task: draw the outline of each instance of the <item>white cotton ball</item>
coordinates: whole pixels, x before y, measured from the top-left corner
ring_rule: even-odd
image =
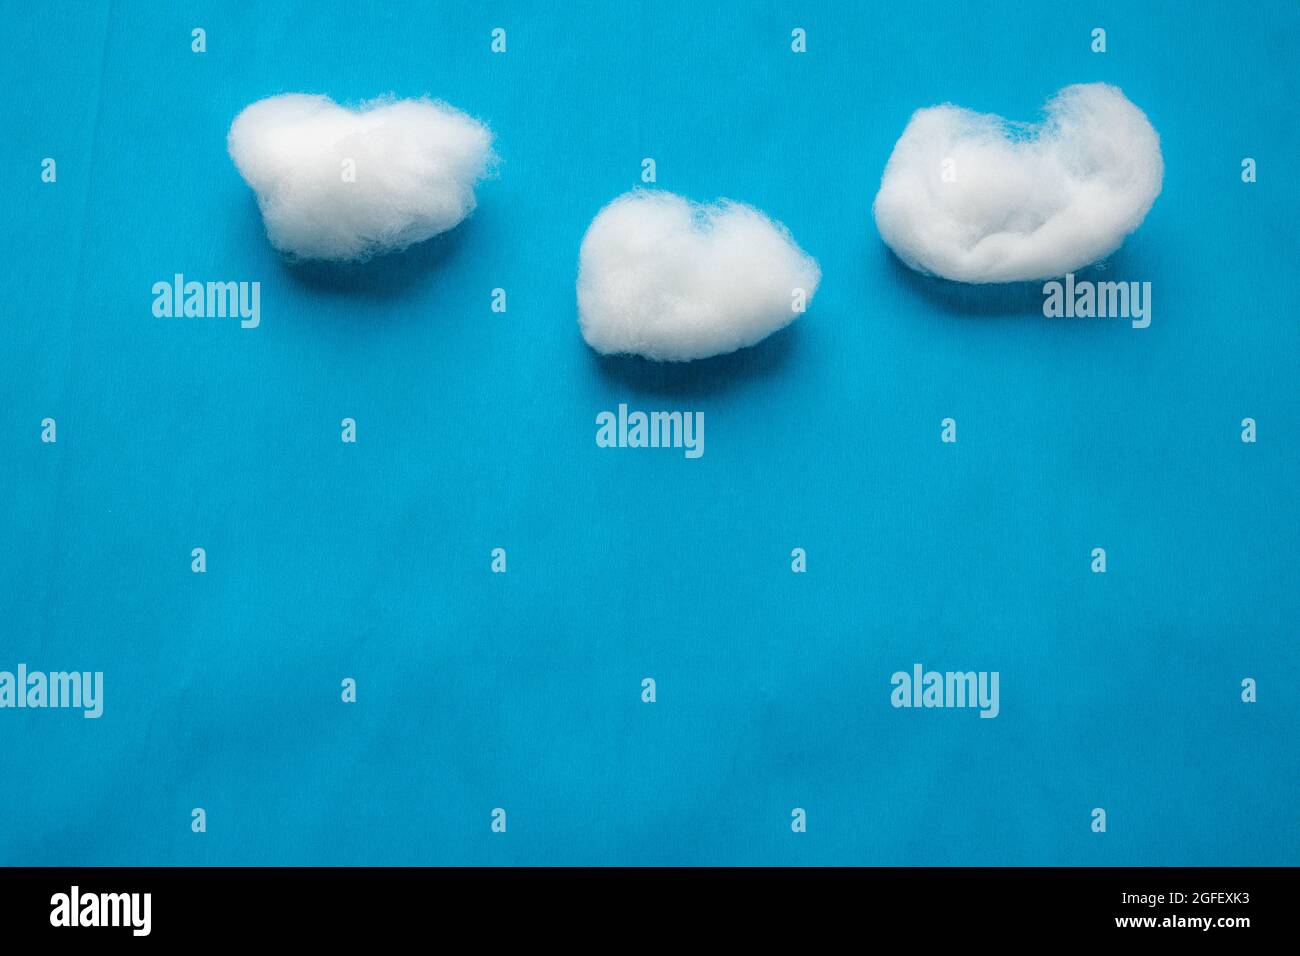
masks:
[[[916,111],[889,158],[874,205],[875,222],[884,241],[911,268],[962,282],[985,283],[1054,278],[1087,265],[1113,252],[1140,225],[1161,189],[1164,168],[1157,134],[1142,111],[1113,86],[1095,83],[1067,86],[1047,103],[1041,125],[1010,124],[1000,117],[946,105]]]
[[[790,323],[811,300],[821,277],[816,261],[801,251],[785,228],[750,206],[726,201],[704,206],[667,192],[638,190],[620,196],[602,209],[591,223],[581,244],[577,293],[580,328],[587,343],[601,354],[632,353],[656,360],[686,361],[730,352],[754,344]]]
[[[255,190],[270,240],[281,251],[303,259],[357,260],[401,249],[451,229],[468,216],[475,206],[474,185],[483,177],[492,158],[490,132],[483,124],[446,104],[425,99],[377,99],[350,110],[321,95],[285,94],[262,99],[246,107],[235,119],[228,134],[228,150],[242,177]]]

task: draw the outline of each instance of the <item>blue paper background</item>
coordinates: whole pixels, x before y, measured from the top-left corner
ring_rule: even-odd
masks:
[[[644,2],[627,3],[4,4],[3,273],[6,336],[0,380],[0,668],[104,670],[105,713],[0,710],[0,864],[558,863],[929,864],[1297,864],[1298,850],[1296,275],[1297,4],[857,4]],[[1153,283],[1154,323],[1042,319],[1038,288],[961,289],[903,270],[882,247],[869,213],[882,165],[913,109],[945,101],[1028,120],[1060,86],[1099,79],[1120,85],[1162,134],[1165,191],[1104,275]],[[282,91],[441,97],[491,124],[503,162],[471,219],[447,236],[360,269],[289,268],[268,245],[254,200],[224,152],[229,121],[250,101]],[[642,157],[656,158],[660,186],[698,199],[739,198],[782,220],[825,271],[813,308],[790,329],[736,356],[676,367],[596,358],[578,336],[573,290],[578,242],[595,211],[638,181]],[[1001,671],[1001,715],[891,709],[889,675],[912,666]],[[617,406],[705,411],[706,455],[596,448],[594,415]],[[152,317],[150,285],[177,272],[199,280],[261,280],[262,325]],[[508,549],[509,573],[489,574],[489,550]],[[939,420],[957,418],[959,443],[940,444]],[[1241,157],[1259,160],[1259,183],[1240,183]],[[358,419],[359,444],[339,442],[342,417]],[[43,417],[58,419],[58,444],[39,443]],[[342,677],[358,679],[359,702],[339,702]],[[1092,27],[1108,29],[1108,53],[1089,52]],[[1238,440],[1245,416],[1260,422],[1257,445]],[[208,574],[189,572],[194,546],[208,549]],[[794,546],[808,549],[808,574],[789,572]],[[508,29],[508,53],[488,51],[494,26]],[[492,288],[508,289],[508,314],[489,311]],[[808,54],[789,52],[794,26],[808,30]],[[1088,572],[1096,546],[1108,549],[1108,574]],[[1259,680],[1259,703],[1239,701],[1245,676]],[[207,809],[208,833],[190,833],[191,808]],[[1091,808],[1107,808],[1108,833],[1090,832]],[[808,833],[790,832],[791,808],[808,810]],[[44,156],[58,159],[58,183],[39,181]],[[658,680],[658,703],[640,702],[642,677]],[[208,53],[190,52],[193,26],[207,29]],[[496,806],[508,809],[508,833],[489,832]]]

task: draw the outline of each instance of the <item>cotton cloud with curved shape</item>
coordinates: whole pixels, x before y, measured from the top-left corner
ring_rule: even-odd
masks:
[[[401,249],[456,227],[476,207],[474,188],[492,162],[491,133],[483,124],[446,104],[426,99],[377,99],[350,110],[325,96],[291,93],[269,97],[249,105],[234,119],[228,135],[228,150],[243,179],[255,190],[270,241],[277,249],[301,259],[360,260]]]
[[[888,161],[874,205],[875,222],[884,241],[912,269],[963,282],[990,283],[1054,278],[1110,255],[1139,226],[1161,190],[1164,167],[1158,137],[1144,113],[1112,85],[1095,83],[1068,86],[1048,101],[1041,124],[1017,124],[949,104],[914,112]]]
[[[725,200],[712,204],[698,204],[666,191],[637,190],[618,197],[601,210],[590,225],[581,244],[577,293],[580,327],[587,344],[602,354],[636,354],[658,361],[685,361],[723,354],[754,344],[793,321],[810,301],[820,280],[819,265],[796,245],[786,228],[750,206]]]

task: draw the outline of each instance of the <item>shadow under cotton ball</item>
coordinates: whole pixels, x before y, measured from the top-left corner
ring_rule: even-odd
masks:
[[[228,150],[242,177],[255,192],[271,243],[280,251],[300,259],[352,261],[396,251],[449,230],[465,219],[476,206],[474,187],[484,177],[493,158],[490,132],[485,125],[448,105],[427,99],[377,99],[350,110],[325,96],[291,93],[266,98],[249,105],[234,119],[228,135]]]

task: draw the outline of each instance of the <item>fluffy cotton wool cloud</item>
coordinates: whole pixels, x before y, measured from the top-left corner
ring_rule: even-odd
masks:
[[[917,270],[964,282],[983,283],[1044,279],[1063,275],[1110,254],[1140,225],[1161,190],[1164,167],[1157,134],[1143,112],[1113,86],[1097,83],[1068,86],[1046,103],[1044,120],[1038,125],[1017,124],[948,104],[916,111],[888,159],[873,211],[881,237],[907,265]]]
[[[235,118],[228,135],[228,150],[241,175],[256,193],[269,238],[276,249],[303,259],[356,260],[398,250],[456,227],[475,207],[474,188],[492,160],[491,133],[482,123],[445,104],[427,99],[380,98],[350,110],[321,95],[295,94],[276,95],[250,104]]]
[[[581,244],[577,293],[581,332],[589,345],[601,354],[630,353],[661,361],[686,361],[730,352],[754,344],[793,321],[809,303],[821,278],[818,264],[795,244],[787,229],[750,206],[727,201],[711,205],[697,204],[669,192],[636,190],[618,197],[596,215]]]

